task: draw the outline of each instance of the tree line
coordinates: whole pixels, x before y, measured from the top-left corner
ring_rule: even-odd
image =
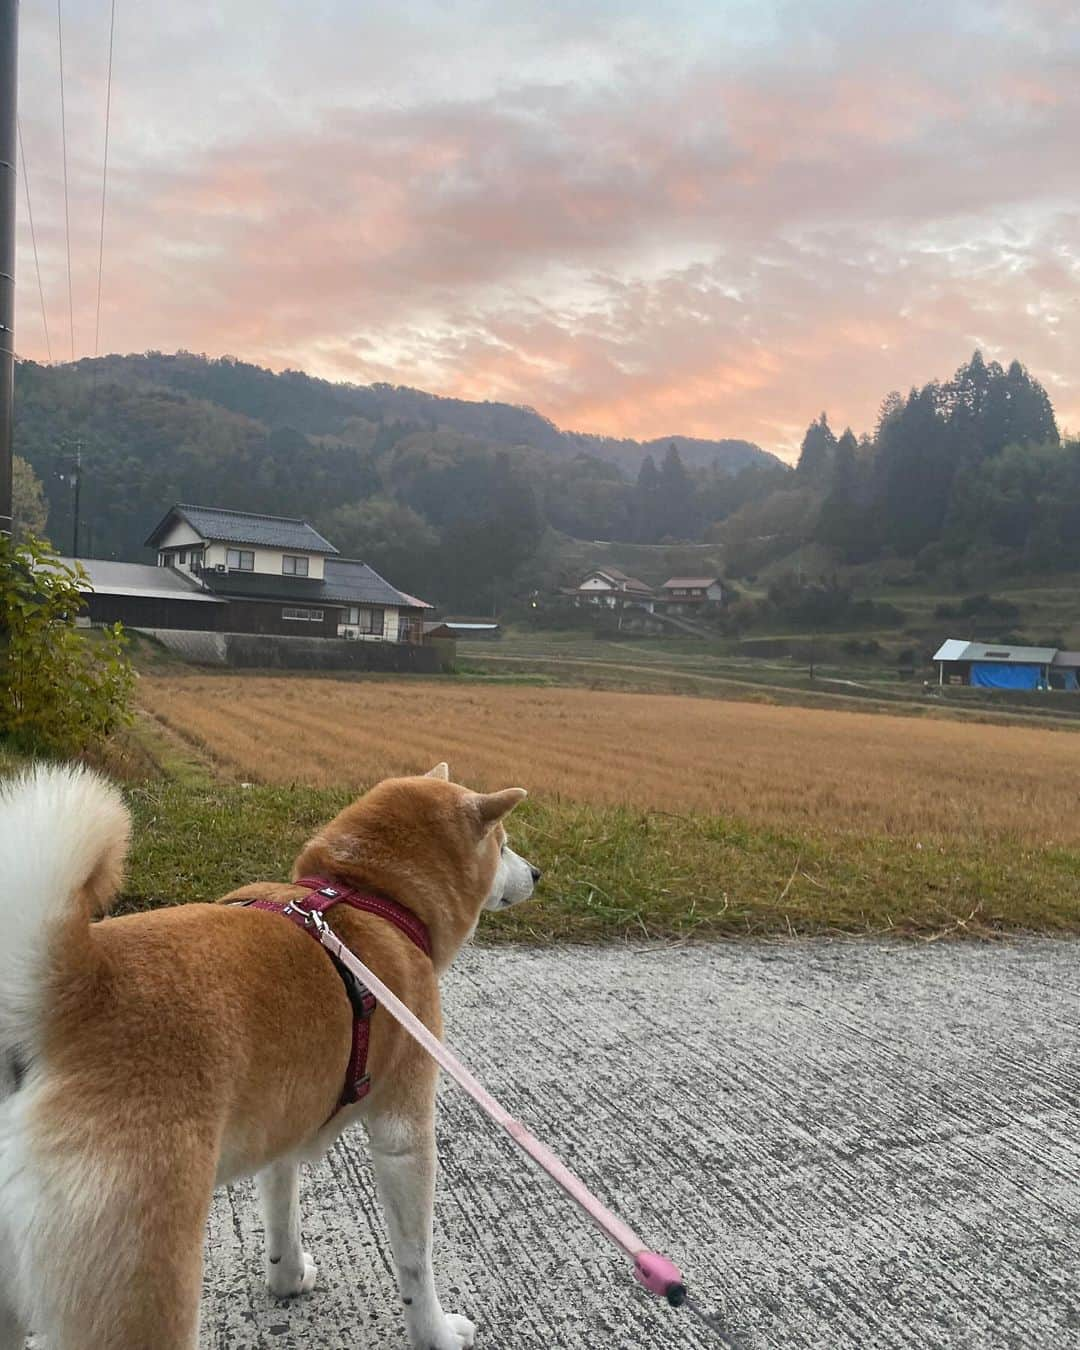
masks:
[[[977,353],[948,380],[889,394],[882,402],[874,433],[856,438],[850,428],[836,436],[824,412],[808,426],[795,471],[776,491],[760,496],[725,521],[720,530],[731,566],[746,575],[807,545],[820,545],[839,564],[860,564],[892,556],[910,560],[913,568],[932,575],[953,569],[958,576],[998,575],[1019,569],[1061,569],[1080,565],[1080,442],[1062,442],[1050,400],[1043,386],[1015,359],[1006,367]]]
[[[813,544],[841,567],[895,555],[926,571],[1080,565],[1080,444],[1061,441],[1047,392],[1017,361],[1005,368],[976,354],[950,380],[886,397],[872,435],[834,434],[824,413],[810,424],[794,469],[742,441],[609,442],[562,433],[530,410],[449,400],[391,387],[331,385],[291,371],[278,375],[233,360],[153,353],[54,367],[21,362],[16,374],[16,435],[24,508],[66,553],[72,535],[71,465],[78,450],[83,466],[79,552],[85,556],[145,559],[144,538],[171,503],[184,501],[308,518],[348,556],[362,557],[403,588],[450,607],[485,610],[536,586],[565,583],[559,567],[560,538],[641,543],[712,542],[722,549],[730,577],[746,577]]]

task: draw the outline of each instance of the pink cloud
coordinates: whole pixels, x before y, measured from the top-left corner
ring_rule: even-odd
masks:
[[[594,80],[557,66],[545,80],[532,50],[528,77],[506,73],[496,91],[465,97],[415,88],[408,100],[349,98],[341,70],[309,107],[266,103],[267,128],[241,102],[250,81],[223,103],[237,113],[172,151],[123,112],[112,181],[103,327],[107,349],[190,348],[356,380],[387,379],[463,396],[529,402],[567,427],[623,434],[743,435],[782,450],[823,406],[863,429],[887,389],[946,375],[980,342],[993,356],[1020,356],[1048,385],[1064,421],[1080,427],[1080,391],[1070,369],[1079,338],[1080,231],[1072,186],[1080,113],[1078,49],[1047,38],[1069,22],[1047,6],[949,32],[934,43],[875,6],[854,6],[848,30],[822,37],[829,15],[803,9],[790,37],[740,65],[696,57],[626,60]],[[65,283],[57,169],[44,117],[29,126],[39,202],[39,230],[57,354]],[[93,329],[97,177],[89,150],[74,164],[76,330],[81,354]],[[23,236],[18,345],[26,355],[44,355]],[[561,62],[597,60],[598,34],[586,25],[558,48]],[[91,109],[101,84],[89,79],[81,95]]]

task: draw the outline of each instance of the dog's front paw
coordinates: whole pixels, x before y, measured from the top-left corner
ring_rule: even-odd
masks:
[[[452,1314],[443,1314],[443,1327],[439,1333],[424,1350],[467,1350],[475,1344],[475,1325],[464,1316]]]
[[[269,1264],[267,1268],[267,1281],[270,1291],[275,1297],[284,1298],[293,1297],[310,1292],[314,1288],[317,1277],[317,1267],[311,1256],[303,1251],[299,1266],[282,1261]]]

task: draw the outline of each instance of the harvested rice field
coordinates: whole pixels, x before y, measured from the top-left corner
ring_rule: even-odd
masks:
[[[1080,845],[1080,739],[1073,733],[1042,729],[571,688],[472,685],[414,680],[370,681],[228,675],[143,678],[140,702],[155,718],[197,748],[228,776],[258,783],[327,787],[363,785],[390,774],[419,772],[446,758],[456,779],[485,789],[519,783],[545,798],[660,812],[720,815],[762,826],[820,836],[859,834],[920,840],[1011,840],[1039,849]]]

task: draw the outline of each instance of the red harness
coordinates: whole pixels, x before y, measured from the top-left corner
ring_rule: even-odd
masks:
[[[426,927],[412,912],[388,897],[359,891],[318,876],[297,879],[294,884],[305,888],[308,893],[301,898],[285,902],[262,899],[246,902],[247,907],[277,913],[291,920],[319,943],[319,936],[309,916],[323,913],[339,903],[376,915],[390,922],[430,958],[432,954],[430,936]],[[343,980],[353,1009],[352,1047],[344,1087],[336,1110],[364,1099],[370,1089],[370,1077],[366,1072],[370,1035],[370,1019],[377,1005],[374,995],[334,958],[330,956]]]

